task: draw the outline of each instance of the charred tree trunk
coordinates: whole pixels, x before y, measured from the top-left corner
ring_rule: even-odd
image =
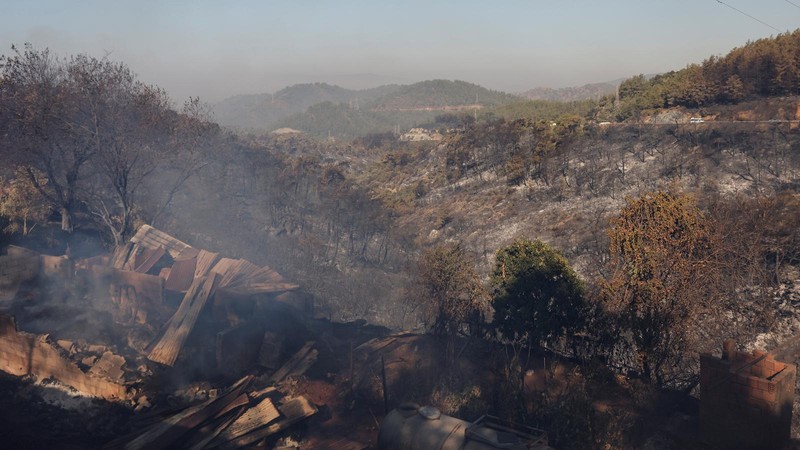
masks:
[[[71,233],[74,231],[74,221],[72,215],[72,211],[66,206],[62,206],[60,210],[61,218],[61,227],[62,231],[65,231]]]

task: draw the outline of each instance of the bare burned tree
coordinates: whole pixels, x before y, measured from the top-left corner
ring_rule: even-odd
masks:
[[[6,133],[8,145],[4,150],[8,161],[25,169],[30,181],[46,201],[61,214],[61,229],[70,232],[74,229],[74,212],[79,203],[77,198],[79,186],[86,174],[85,167],[92,157],[95,149],[82,133],[75,133],[74,124],[69,119],[78,110],[73,97],[75,86],[70,82],[66,62],[50,54],[48,50],[39,51],[28,45],[22,50],[12,47],[14,55],[0,58],[0,106],[8,119]],[[39,182],[37,171],[44,174],[48,188]]]
[[[165,174],[164,178],[170,180],[163,190],[163,197],[158,204],[150,220],[151,225],[156,226],[157,222],[169,208],[177,194],[190,178],[194,176],[208,164],[206,156],[211,150],[220,132],[219,126],[212,121],[211,113],[209,107],[200,101],[199,97],[194,97],[185,102],[182,112],[177,118],[174,131],[174,148],[169,152],[161,156],[165,164],[162,168]]]
[[[219,133],[219,127],[212,123],[197,99],[189,100],[182,115],[171,109],[169,98],[163,89],[141,83],[126,65],[84,55],[63,59],[52,56],[48,50],[38,51],[27,45],[23,51],[15,49],[12,56],[0,60],[0,103],[4,142],[3,151],[12,165],[23,168],[30,182],[53,209],[60,212],[63,231],[73,230],[76,210],[88,211],[117,246],[124,241],[132,230],[135,220],[146,220],[142,209],[148,209],[155,219],[167,208],[182,185],[205,164],[208,146],[216,142],[210,135]],[[153,204],[140,201],[143,191]]]
[[[455,340],[465,329],[472,333],[477,332],[475,327],[481,324],[488,309],[488,295],[481,283],[474,268],[462,247],[456,244],[438,246],[423,253],[419,260],[417,271],[417,277],[420,289],[417,300],[426,311],[430,321],[429,325],[431,333],[448,338],[447,354],[449,361],[455,358]]]
[[[169,145],[174,114],[169,110],[168,97],[163,90],[140,83],[126,66],[105,60],[80,55],[70,60],[68,68],[71,82],[76,85],[76,100],[79,105],[70,125],[87,143],[95,157],[93,183],[86,186],[86,200],[93,215],[101,221],[111,236],[115,245],[120,245],[130,232],[137,202],[136,197],[141,186],[157,167],[160,153]]]

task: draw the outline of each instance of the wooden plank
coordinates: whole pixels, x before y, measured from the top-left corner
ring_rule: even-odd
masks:
[[[133,435],[141,434],[141,429],[149,425],[162,421],[167,417],[174,415],[189,408],[202,403],[201,401],[190,404],[182,404],[174,406],[156,407],[145,412],[139,412],[130,419],[135,428],[140,428],[139,432],[134,432]]]
[[[164,334],[148,355],[150,360],[171,366],[173,365],[188,336],[192,330],[201,312],[209,298],[214,292],[217,286],[219,278],[219,274],[213,274],[208,277],[195,280],[183,299],[178,309],[169,321]]]
[[[228,442],[221,445],[220,448],[225,450],[238,448],[255,443],[265,438],[281,431],[315,414],[319,410],[314,406],[304,397],[300,396],[290,400],[278,408],[283,418],[277,422],[263,428],[258,429],[241,437]]]
[[[313,341],[309,341],[299,350],[279,369],[270,377],[270,381],[277,383],[283,380],[286,376],[290,374],[295,367],[302,361],[311,350],[315,342]]]
[[[148,448],[154,448],[153,443],[168,433],[177,426],[180,421],[198,412],[207,406],[208,402],[185,409],[179,413],[169,417],[157,424],[148,428],[145,432],[130,440],[127,443],[123,448],[127,450],[138,450]]]
[[[191,450],[200,450],[206,448],[210,442],[214,440],[223,431],[239,418],[245,412],[245,408],[240,408],[235,414],[231,414],[226,417],[219,417],[213,422],[200,429],[191,440],[187,442],[185,446]]]
[[[246,285],[237,287],[231,287],[229,286],[224,288],[226,291],[241,295],[252,295],[262,293],[273,293],[289,291],[298,289],[299,285],[288,283],[276,283],[274,284]]]
[[[258,271],[252,275],[248,281],[247,286],[269,285],[268,286],[279,284],[288,284],[284,278],[279,273],[268,267],[264,266]]]
[[[227,394],[215,399],[211,399],[183,411],[166,419],[129,442],[125,446],[125,450],[139,450],[143,449],[154,450],[174,447],[174,443],[189,431],[195,429],[209,419],[214,417],[231,403],[236,401],[247,388],[254,378],[253,376],[246,376],[233,385]]]
[[[259,400],[264,397],[274,393],[278,392],[276,387],[272,386],[267,387],[256,391],[248,392],[248,396],[251,400],[255,401]]]
[[[229,441],[240,437],[257,429],[267,425],[277,419],[280,415],[277,409],[269,398],[264,398],[255,406],[246,410],[241,416],[219,435],[219,440],[223,442]]]
[[[229,404],[219,412],[216,414],[214,418],[218,418],[239,407],[248,405],[251,401],[251,397],[246,393],[241,393],[234,401]]]
[[[151,356],[159,358],[163,358],[163,353],[170,351],[169,345],[176,345],[172,338],[176,332],[179,320],[185,316],[192,300],[199,294],[206,279],[196,279],[185,294],[178,309],[163,326],[152,342],[147,346],[145,350],[148,354],[148,358],[152,360]],[[155,351],[158,347],[158,352]]]

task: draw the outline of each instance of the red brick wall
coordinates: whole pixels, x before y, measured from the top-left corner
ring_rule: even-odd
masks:
[[[737,351],[733,342],[726,341],[721,359],[708,354],[701,355],[701,395],[700,414],[702,435],[706,442],[720,448],[781,448],[789,439],[795,386],[796,366],[777,361],[771,355],[756,351],[751,354]]]

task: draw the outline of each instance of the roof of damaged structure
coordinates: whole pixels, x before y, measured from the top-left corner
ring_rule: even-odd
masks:
[[[327,378],[313,381],[314,390],[296,385],[319,362],[321,350],[305,335],[311,331],[304,308],[293,301],[305,297],[289,291],[299,288],[271,268],[193,247],[151,227],[142,227],[131,242],[109,254],[78,259],[43,255],[15,246],[0,258],[0,287],[28,304],[38,303],[34,312],[21,309],[23,328],[38,330],[36,334],[17,330],[15,316],[0,313],[0,372],[27,377],[62,404],[61,393],[106,399],[95,404],[104,413],[102,437],[80,437],[80,441],[106,442],[115,433],[118,439],[108,442],[104,448],[236,448],[285,438],[278,433],[317,414],[319,405],[331,404],[327,395],[335,390],[331,372],[334,350],[327,338],[324,363],[309,376]],[[32,322],[46,304],[55,319],[43,322]],[[50,297],[50,286],[66,290],[70,301]],[[325,426],[313,442],[325,442],[335,436]],[[30,433],[25,430],[16,437],[24,441]],[[353,449],[366,446],[348,441]],[[238,383],[227,384],[247,373]],[[63,436],[57,429],[52,435]]]
[[[170,366],[174,365],[181,350],[205,306],[217,292],[243,296],[284,292],[297,289],[298,285],[287,282],[280,274],[268,267],[257,265],[247,260],[222,257],[217,253],[195,248],[164,232],[144,224],[127,245],[116,250],[111,260],[114,269],[143,273],[157,273],[164,281],[164,289],[185,294],[178,308],[162,328],[161,332],[146,349],[148,359]]]
[[[151,250],[155,250],[161,248],[165,249],[173,258],[178,259],[181,254],[193,247],[183,242],[164,232],[145,224],[140,227],[135,235],[130,240],[130,242]]]
[[[221,275],[218,287],[241,295],[281,292],[297,289],[298,285],[289,283],[278,273],[269,267],[257,265],[243,259],[220,258],[219,254],[195,248],[162,231],[147,225],[142,225],[131,239],[129,244],[115,253],[112,263],[115,268],[143,273],[149,272],[167,253],[173,259],[172,265],[160,274],[166,281],[165,289],[182,292],[186,292],[195,280],[213,273]]]

